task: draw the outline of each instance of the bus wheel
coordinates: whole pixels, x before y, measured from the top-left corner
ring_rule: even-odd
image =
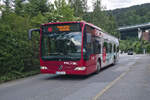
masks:
[[[113,65],[117,64],[116,63],[116,57],[114,57],[113,61]]]
[[[98,74],[100,72],[101,68],[100,61],[97,61],[97,63],[96,68],[97,66],[96,74]]]

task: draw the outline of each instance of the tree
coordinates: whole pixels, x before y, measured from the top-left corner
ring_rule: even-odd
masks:
[[[94,3],[94,9],[92,13],[91,14],[90,22],[97,26],[101,27],[103,29],[108,32],[108,33],[118,37],[119,36],[116,31],[117,27],[117,23],[116,25],[115,20],[113,16],[111,15],[106,14],[106,13],[101,6],[101,0],[96,0]]]
[[[59,22],[67,21],[71,21],[80,20],[80,19],[74,16],[74,10],[69,6],[71,5],[67,4],[65,0],[55,0],[54,3],[52,10],[53,9],[51,12],[46,13],[46,17],[47,17],[49,22],[56,22],[61,21]]]
[[[74,16],[74,12],[73,8],[69,7],[71,6],[64,1],[66,0],[56,0],[54,4],[49,4],[48,5],[47,0],[28,0],[30,1],[25,3],[21,0],[14,0],[13,3],[13,8],[12,5],[12,0],[5,0],[5,4],[2,10],[2,15],[0,18],[0,63],[1,68],[0,73],[0,81],[3,80],[8,80],[20,77],[24,77],[24,75],[27,75],[32,74],[31,72],[35,71],[35,73],[39,73],[39,58],[38,60],[39,52],[39,34],[32,34],[34,35],[32,39],[32,41],[28,41],[27,34],[29,29],[34,28],[39,28],[42,23],[54,22],[59,21],[68,21],[79,20],[78,18]]]
[[[25,1],[21,0],[15,0],[14,3],[15,12],[17,15],[21,15],[23,13],[24,9],[23,8],[23,4],[21,4]]]
[[[96,0],[93,5],[94,7],[92,14],[91,18],[92,17],[91,19],[93,20],[91,20],[93,24],[94,24],[104,29],[105,20],[104,17],[105,19],[104,14],[101,9],[101,0]],[[103,24],[102,25],[102,23],[103,23]]]
[[[27,2],[25,9],[26,13],[32,16],[36,16],[40,13],[43,14],[49,11],[49,6],[47,2],[49,1],[47,0],[28,0],[29,2],[28,4]]]
[[[87,0],[68,0],[69,3],[74,10],[74,15],[77,17],[83,18],[84,15],[87,11]]]
[[[11,12],[11,8],[10,3],[11,5],[11,0],[6,0],[2,1],[4,2],[4,10],[2,11],[2,15],[6,15],[10,13]]]

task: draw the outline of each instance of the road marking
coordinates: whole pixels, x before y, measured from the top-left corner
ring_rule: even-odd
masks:
[[[123,73],[109,84],[101,91],[91,100],[97,100],[98,98],[99,97],[100,97],[110,88],[118,81],[124,76],[125,76],[127,72],[125,72]]]
[[[135,63],[130,67],[129,66],[128,70],[124,72],[118,77],[109,84],[101,91],[91,100],[98,100],[99,96],[100,97],[109,89],[114,85],[128,73],[137,62]]]

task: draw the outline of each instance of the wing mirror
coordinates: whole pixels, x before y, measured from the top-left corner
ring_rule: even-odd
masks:
[[[39,32],[40,34],[40,29],[30,29],[28,32],[28,39],[31,40],[32,38],[32,32]]]

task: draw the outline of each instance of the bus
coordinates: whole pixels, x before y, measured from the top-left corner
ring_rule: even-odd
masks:
[[[40,34],[40,69],[41,73],[45,74],[49,74],[66,75],[66,74],[71,75],[87,75],[93,73],[99,73],[101,69],[109,65],[111,65],[115,64],[118,60],[119,42],[117,38],[105,32],[100,28],[90,23],[89,23],[82,21],[74,21],[70,22],[61,22],[49,23],[41,25],[40,29],[30,29],[28,34],[30,40],[32,37],[32,33],[37,30]]]

